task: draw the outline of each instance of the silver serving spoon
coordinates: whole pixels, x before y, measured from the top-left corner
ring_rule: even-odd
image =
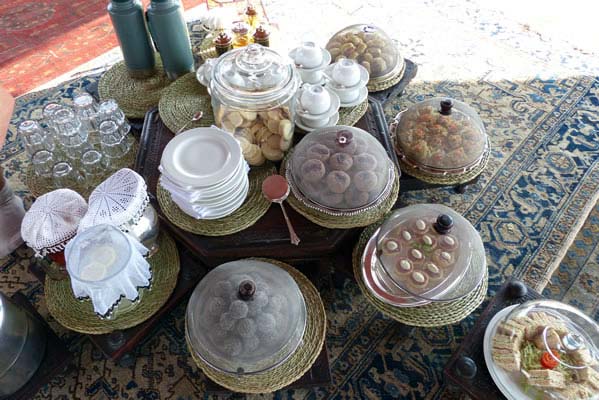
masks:
[[[271,175],[264,180],[262,184],[262,192],[265,198],[274,203],[278,203],[281,207],[284,218],[286,222],[290,237],[291,244],[297,245],[300,243],[300,239],[297,235],[292,225],[284,207],[283,203],[290,193],[290,188],[288,183],[284,177],[280,175]]]
[[[192,123],[201,120],[203,117],[203,111],[199,111],[192,116],[191,120],[190,120],[183,125],[176,133],[176,135],[180,133],[188,126]]]

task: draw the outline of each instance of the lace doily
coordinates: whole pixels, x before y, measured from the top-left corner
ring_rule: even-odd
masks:
[[[56,253],[64,250],[66,244],[76,233],[80,222],[88,208],[85,199],[75,191],[68,189],[58,189],[41,196],[34,202],[23,218],[21,229],[21,236],[28,246],[34,250],[37,257],[41,257],[51,253]]]
[[[79,225],[79,233],[93,226],[101,224],[108,224],[121,228],[128,223],[134,224],[138,222],[149,202],[149,198],[146,184],[143,178],[133,170],[127,168],[123,168],[108,178],[97,187],[91,194],[89,198],[89,209]]]
[[[100,224],[92,227],[79,234],[67,244],[65,251],[66,266],[71,279],[71,285],[74,295],[78,298],[89,298],[96,313],[103,317],[108,315],[123,297],[133,301],[138,298],[138,289],[149,286],[151,278],[150,265],[143,256],[148,253],[148,249],[129,235],[123,233],[116,227],[106,224]]]

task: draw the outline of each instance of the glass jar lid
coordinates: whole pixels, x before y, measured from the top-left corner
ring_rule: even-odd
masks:
[[[433,98],[415,104],[397,116],[392,126],[396,149],[402,160],[422,169],[443,173],[454,172],[458,173],[479,163],[488,147],[487,137],[483,123],[474,109],[460,101],[448,98]]]
[[[271,49],[257,44],[253,44],[226,53],[218,59],[213,68],[210,84],[212,94],[217,96],[220,101],[226,104],[246,109],[263,109],[265,104],[275,103],[282,104],[289,100],[296,92],[299,86],[299,77],[294,67],[290,61],[285,59]]]
[[[206,275],[193,292],[187,308],[187,322],[188,336],[192,348],[200,358],[214,368],[227,373],[236,374],[249,374],[261,372],[277,366],[293,354],[302,340],[306,324],[306,308],[303,296],[295,280],[285,271],[279,267],[270,263],[256,260],[239,260],[220,265]]]
[[[317,129],[305,136],[295,148],[288,165],[293,187],[299,190],[304,197],[316,204],[332,210],[351,210],[358,209],[371,205],[382,197],[394,177],[393,165],[383,147],[372,135],[358,128],[346,126],[333,126]]]
[[[514,374],[516,382],[524,382],[532,398],[546,396],[553,399],[570,399],[587,400],[599,398],[599,325],[581,311],[569,305],[554,300],[535,300],[518,305],[501,320],[492,339],[492,355],[495,365]]]
[[[393,287],[398,288],[418,298],[430,301],[454,301],[467,295],[477,288],[482,280],[486,267],[486,261],[483,243],[477,231],[466,219],[449,207],[436,204],[421,204],[405,207],[397,210],[387,218],[381,227],[376,242],[378,259],[383,268],[378,269],[377,278],[384,283],[381,287]]]
[[[350,58],[358,61],[367,70],[370,75],[371,80],[384,79],[392,76],[400,72],[403,67],[403,59],[398,50],[397,46],[389,36],[382,29],[370,24],[356,24],[345,28],[333,35],[325,47],[331,54],[334,62],[338,61],[342,58]]]

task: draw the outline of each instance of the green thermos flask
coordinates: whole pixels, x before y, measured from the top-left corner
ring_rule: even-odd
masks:
[[[169,79],[174,80],[183,75],[193,71],[194,67],[194,63],[188,30],[184,18],[182,4],[177,0],[152,0],[147,9],[148,26],[152,37],[163,62],[164,69]]]
[[[145,78],[155,74],[155,64],[154,49],[147,29],[143,10],[143,6],[140,0],[111,0],[107,8],[118,39],[129,75],[133,78]]]

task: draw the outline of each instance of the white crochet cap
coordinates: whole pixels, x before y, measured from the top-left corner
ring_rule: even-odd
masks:
[[[79,232],[100,224],[108,224],[122,229],[124,225],[130,222],[134,224],[139,220],[149,202],[149,198],[146,184],[143,178],[133,170],[127,168],[123,168],[108,178],[93,190],[89,198],[89,207],[79,226]]]
[[[75,191],[68,189],[58,189],[43,195],[38,198],[24,216],[21,227],[21,235],[23,239],[35,252],[36,256],[41,257],[51,253],[56,253],[62,251],[69,240],[73,238],[77,232],[80,221],[88,209],[85,199]]]

